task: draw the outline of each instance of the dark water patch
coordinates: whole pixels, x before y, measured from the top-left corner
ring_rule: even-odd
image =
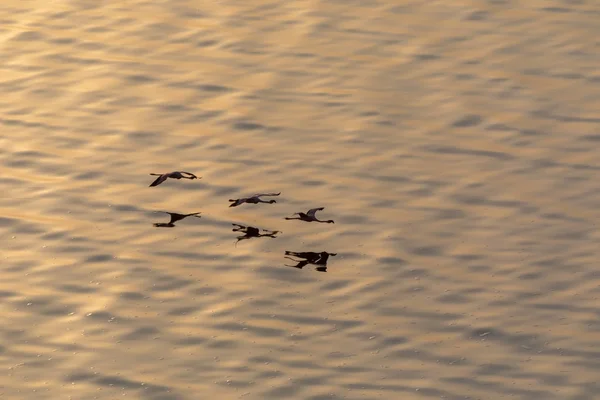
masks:
[[[83,372],[77,372],[67,375],[65,378],[66,381],[70,383],[86,381],[94,379],[96,376],[95,374]]]
[[[248,131],[261,130],[265,128],[265,126],[264,125],[252,122],[248,122],[240,121],[241,122],[236,122],[233,124],[233,128],[237,130]]]
[[[202,308],[198,306],[188,306],[186,307],[178,307],[174,309],[168,311],[167,315],[174,316],[182,316],[192,314],[200,310]]]
[[[272,328],[260,327],[246,324],[230,323],[222,323],[214,326],[215,328],[224,330],[237,332],[244,331],[248,331],[257,336],[262,337],[279,337],[284,336],[286,332],[284,330]]]
[[[24,41],[22,42],[39,41],[44,40],[45,36],[41,33],[36,31],[28,31],[19,34],[12,39],[15,41]]]
[[[196,43],[196,47],[201,48],[206,48],[215,46],[219,44],[220,43],[219,40],[211,39],[208,39],[204,40],[200,40],[197,42]]]
[[[224,111],[212,110],[214,111],[204,111],[200,113],[196,114],[191,117],[185,119],[184,122],[187,123],[205,122],[216,118],[224,114]]]
[[[554,120],[562,122],[590,123],[596,124],[600,123],[600,118],[588,117],[576,117],[560,115],[554,114],[550,112],[543,110],[538,110],[530,113],[535,117],[543,119],[547,119]]]
[[[349,216],[345,216],[335,219],[339,223],[350,224],[365,225],[369,223],[370,221],[369,217],[364,216],[360,215],[347,215]]]
[[[580,139],[585,141],[596,142],[600,142],[600,134],[592,134],[594,135],[589,135],[581,136]]]
[[[480,366],[477,370],[477,375],[498,375],[503,377],[509,375],[519,372],[519,369],[514,366],[503,364],[489,363],[491,364],[485,364]]]
[[[308,317],[295,315],[288,315],[281,313],[279,313],[273,317],[272,315],[261,313],[253,313],[252,317],[260,319],[271,320],[279,320],[291,323],[302,325],[320,326],[324,325],[331,326],[335,326],[342,329],[351,329],[363,325],[363,322],[359,321],[330,318],[325,319],[325,318]]]
[[[527,389],[522,389],[514,387],[509,387],[503,384],[487,381],[485,382],[475,378],[461,377],[450,377],[448,378],[441,378],[442,381],[457,385],[466,386],[479,390],[486,391],[487,393],[492,392],[500,393],[505,395],[514,396],[521,396],[521,398],[534,400],[541,399],[549,399],[553,398],[551,392],[539,390]]]
[[[96,255],[87,257],[84,261],[84,263],[99,263],[103,262],[112,261],[114,258],[114,256],[109,254],[98,254]]]
[[[13,152],[12,155],[19,158],[33,158],[37,160],[46,159],[50,158],[50,155],[38,151],[34,151],[28,150],[30,151],[21,151]]]
[[[38,297],[22,300],[16,302],[13,304],[22,310],[20,311],[25,311],[36,314],[45,316],[54,317],[66,316],[75,311],[76,311],[77,307],[71,304],[65,304],[57,303],[54,298],[40,296]]]
[[[41,128],[45,130],[50,131],[68,130],[66,127],[51,125],[43,123],[33,122],[29,122],[25,120],[19,119],[10,119],[0,118],[0,123],[9,126],[19,126],[31,128]]]
[[[473,114],[469,114],[464,116],[452,124],[453,127],[461,127],[459,128],[468,127],[473,127],[478,125],[482,123],[483,119],[481,116]]]
[[[304,180],[300,182],[301,184],[301,185],[314,187],[318,186],[322,186],[326,184],[326,182],[318,180]]]
[[[468,80],[472,80],[476,78],[477,77],[473,74],[460,73],[455,75],[455,79],[463,81]]]
[[[183,288],[193,283],[191,281],[182,279],[161,277],[159,283],[156,283],[147,289],[153,292],[169,291],[178,290]]]
[[[422,149],[430,152],[443,154],[462,155],[477,156],[493,158],[501,160],[509,160],[515,158],[511,155],[506,153],[493,151],[482,150],[478,150],[466,149],[453,146],[430,145],[426,145],[421,147]]]
[[[154,254],[165,257],[169,257],[180,258],[188,260],[208,260],[213,257],[210,255],[204,255],[200,253],[196,253],[180,251],[159,251]],[[220,256],[214,255],[215,258],[221,259],[225,256]]]
[[[45,231],[31,224],[27,223],[21,222],[13,228],[13,232],[18,234],[29,235],[38,235],[44,233]]]
[[[16,116],[23,116],[30,115],[35,113],[34,109],[27,107],[23,107],[25,108],[20,108],[7,111],[5,115]],[[19,155],[22,153],[37,153],[42,157],[49,157],[46,154],[34,151],[23,151],[21,152],[14,152],[11,154],[15,155]]]
[[[278,280],[283,282],[300,284],[303,283],[309,283],[314,281],[313,277],[307,274],[298,274],[298,271],[294,270],[290,267],[286,267],[282,265],[283,266],[261,267],[257,268],[256,272],[265,276],[268,278]]]
[[[18,294],[15,292],[3,290],[0,290],[0,299],[4,299],[16,296]]]
[[[145,210],[143,210],[137,206],[125,204],[111,204],[111,209],[123,212],[142,212]]]
[[[515,129],[505,124],[499,123],[494,123],[487,126],[486,125],[486,130],[495,131],[504,131],[502,132],[512,131]]]
[[[173,389],[166,386],[156,385],[132,380],[118,376],[114,376],[106,375],[102,376],[94,375],[93,382],[100,386],[115,387],[123,389],[134,389],[143,390],[145,395],[152,395],[165,392],[173,392]],[[181,398],[172,393],[169,393],[172,399],[179,399]]]
[[[545,7],[540,9],[543,10],[541,11],[556,13],[568,13],[574,11],[572,10],[567,8],[561,7]]]
[[[398,267],[406,265],[408,262],[405,260],[401,258],[397,257],[380,257],[378,258],[377,259],[377,263],[388,265],[396,266]]]
[[[536,351],[548,350],[541,339],[539,335],[521,334],[517,333],[513,334],[494,327],[484,327],[480,328],[470,329],[465,333],[465,337],[471,340],[480,340],[495,341],[515,347],[517,351],[521,352],[525,350]]]
[[[0,227],[7,227],[11,226],[11,227],[16,225],[20,222],[16,219],[5,217],[0,217]]]
[[[77,47],[86,50],[90,50],[95,51],[105,49],[107,46],[104,44],[97,42],[93,42],[90,41],[86,42],[81,42],[77,44]]]
[[[480,21],[487,20],[490,14],[486,11],[473,11],[468,14],[464,19],[464,20],[471,21]]]
[[[144,144],[156,144],[160,138],[160,133],[156,132],[148,131],[135,131],[126,133],[126,137],[131,140],[137,142]]]
[[[411,348],[406,348],[389,352],[387,357],[392,358],[404,359],[427,362],[443,363],[450,366],[464,366],[472,364],[464,358],[458,357],[442,356],[423,349]]]
[[[65,64],[73,64],[78,66],[105,65],[109,63],[102,59],[91,58],[77,57],[71,56],[64,54],[52,54],[45,57],[52,61]]]
[[[408,177],[396,175],[363,175],[360,177],[367,178],[372,178],[388,183],[409,183],[413,181]]]
[[[243,344],[233,340],[215,340],[213,339],[204,344],[206,347],[216,349],[233,349],[238,347]]]
[[[73,179],[78,180],[88,181],[89,180],[98,180],[102,175],[102,173],[97,171],[87,171],[89,172],[85,172],[77,174],[73,177]]]
[[[219,293],[221,292],[221,289],[212,287],[203,287],[201,288],[195,288],[190,290],[190,294],[197,296],[197,295],[204,296]]]
[[[4,270],[11,273],[14,272],[26,272],[38,266],[39,264],[35,261],[20,261],[11,266],[4,266]]]
[[[320,288],[323,292],[329,291],[333,291],[349,287],[347,286],[353,282],[349,280],[338,280],[340,281],[336,281],[323,284]]]
[[[584,230],[564,230],[552,235],[551,234],[551,238],[561,240],[571,240],[580,241],[588,239],[593,232],[588,229]]]
[[[141,84],[155,82],[157,79],[149,75],[137,74],[133,74],[135,75],[128,75],[124,77],[125,80],[132,83]]]
[[[553,78],[568,79],[573,80],[584,79],[584,77],[582,74],[574,73],[561,73],[557,74],[551,74],[552,79]]]
[[[63,284],[58,286],[58,289],[69,293],[76,293],[80,294],[85,293],[93,293],[98,291],[97,287],[86,286],[69,284]]]
[[[312,377],[311,378],[307,378],[295,379],[295,383],[303,387],[309,385],[307,386],[314,385],[325,385],[329,383],[326,377]],[[318,395],[314,395],[304,398],[307,400],[330,400],[333,398],[331,394],[320,394]]]
[[[441,57],[440,55],[432,54],[419,54],[414,56],[415,60],[420,61],[431,61],[440,59]]]
[[[156,328],[152,326],[146,326],[137,328],[130,332],[122,335],[120,337],[121,340],[142,340],[151,338],[159,335],[160,331]]]
[[[406,308],[394,307],[387,307],[381,306],[378,310],[379,315],[413,318],[423,320],[427,320],[445,323],[447,323],[463,318],[463,315],[459,314],[437,312],[419,311],[412,311]]]
[[[177,340],[175,343],[176,345],[187,346],[193,346],[204,345],[207,341],[209,339],[197,336],[192,336],[194,337],[188,337],[184,339]]]
[[[533,272],[529,273],[525,273],[518,276],[519,279],[524,280],[535,280],[540,279],[543,275],[542,273],[538,272]]]
[[[195,87],[199,90],[204,92],[217,93],[229,93],[234,91],[233,89],[225,86],[210,84],[202,84],[200,85],[196,85]]]
[[[409,250],[411,254],[422,256],[439,256],[443,254],[443,250],[441,247],[437,246],[419,246],[421,247],[416,247]]]
[[[161,111],[170,113],[179,112],[186,112],[191,110],[192,109],[182,104],[165,103],[161,103],[157,105],[158,110]]]
[[[123,292],[119,294],[119,297],[126,300],[142,300],[146,298],[146,297],[147,296],[142,293],[136,292]]]
[[[72,245],[58,245],[60,246],[53,247],[55,251],[57,251],[61,253],[88,253],[92,252],[96,249],[95,248],[82,246]]]
[[[500,200],[492,200],[485,198],[481,196],[473,195],[455,195],[451,197],[456,201],[463,204],[472,205],[482,205],[505,208],[512,208],[519,209],[522,211],[534,212],[536,209],[524,203],[518,201]]]
[[[396,336],[392,337],[388,337],[383,339],[379,341],[379,344],[386,348],[401,345],[403,345],[409,342],[409,340],[407,337],[399,336]]]
[[[123,320],[123,318],[117,316],[107,311],[96,311],[98,312],[93,312],[86,314],[86,318],[88,318],[95,321],[106,322],[112,322],[118,319],[119,320]]]

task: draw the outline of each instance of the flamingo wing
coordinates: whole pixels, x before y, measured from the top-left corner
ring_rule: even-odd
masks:
[[[282,193],[280,192],[278,193],[262,193],[253,195],[253,197],[270,196],[278,196]]]
[[[319,208],[315,208],[311,209],[306,213],[309,217],[314,218],[317,211],[325,210],[324,209],[324,207],[317,207]]]
[[[168,177],[168,175],[166,174],[162,174],[164,175],[161,175],[152,182],[149,186],[150,187],[157,186],[164,182]]]

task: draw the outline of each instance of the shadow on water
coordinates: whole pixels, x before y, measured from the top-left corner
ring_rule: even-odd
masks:
[[[320,272],[327,272],[327,263],[330,256],[336,256],[338,253],[318,252],[297,252],[285,251],[285,258],[286,258],[298,263],[295,265],[291,265],[285,264],[286,266],[300,269],[309,264],[317,265],[316,270]],[[287,256],[293,256],[302,260],[296,260]]]
[[[170,221],[167,223],[154,223],[153,225],[156,227],[166,227],[170,228],[175,227],[175,222],[179,221],[188,217],[193,216],[197,218],[201,218],[201,216],[197,215],[201,213],[200,212],[187,214],[183,214],[167,212],[163,212],[170,215]]]
[[[261,230],[266,233],[261,234],[259,228],[248,226],[238,225],[240,224],[231,223],[236,227],[231,230],[234,232],[241,232],[245,234],[238,236],[235,245],[240,241],[252,238],[268,237],[272,238],[276,238],[276,235],[281,231]]]

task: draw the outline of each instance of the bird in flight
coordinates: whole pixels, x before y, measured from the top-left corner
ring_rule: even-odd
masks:
[[[332,220],[321,220],[317,219],[316,215],[315,215],[317,211],[321,211],[324,210],[324,207],[318,207],[320,208],[315,208],[311,209],[305,213],[301,212],[292,214],[300,216],[296,218],[291,217],[287,217],[284,219],[289,220],[300,220],[308,222],[334,223],[334,221]]]
[[[278,196],[282,193],[270,193],[256,194],[250,197],[237,199],[228,199],[232,204],[228,207],[235,207],[240,205],[244,203],[254,204],[263,203],[269,203],[271,204],[276,203],[276,200],[268,200],[270,201],[263,200],[259,197],[266,196]]]
[[[152,173],[149,175],[158,176],[148,187],[158,186],[169,178],[176,179],[191,179],[189,180],[196,179],[201,179],[201,177],[199,178],[195,175],[191,173],[183,171],[176,171],[172,172],[162,174]]]
[[[197,218],[202,218],[199,216],[200,212],[187,214],[183,214],[168,212],[163,212],[170,215],[170,221],[167,223],[155,223],[154,226],[157,227],[175,227],[174,223],[188,217],[193,216]]]

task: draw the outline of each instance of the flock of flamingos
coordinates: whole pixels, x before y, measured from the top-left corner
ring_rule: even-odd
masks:
[[[308,264],[312,264],[316,266],[316,270],[322,272],[327,272],[327,263],[330,256],[336,256],[338,253],[318,252],[295,252],[285,251],[285,258],[289,259],[297,263],[296,265],[286,265],[301,269]],[[256,237],[268,237],[275,238],[278,231],[273,231],[263,230],[262,235],[258,228],[236,224],[232,224],[234,227],[233,231],[243,233],[243,235],[237,237],[236,246],[239,241]],[[229,207],[236,207],[245,203],[252,204],[264,203],[271,204],[276,203],[275,199],[267,200],[260,199],[263,197],[271,197],[278,196],[282,193],[267,193],[255,194],[251,196],[237,199],[229,199],[230,204]],[[152,187],[160,185],[168,179],[202,179],[191,173],[183,171],[175,171],[161,174],[153,173],[149,175],[158,176],[149,186]],[[310,209],[306,212],[298,212],[289,217],[284,218],[287,220],[299,220],[307,222],[334,223],[334,220],[321,220],[316,217],[316,212],[324,210],[324,206]],[[199,213],[183,214],[167,212],[171,218],[168,223],[155,223],[154,226],[159,227],[175,227],[174,223],[188,217],[195,217],[200,218]],[[290,255],[301,260],[299,260],[289,257]]]

